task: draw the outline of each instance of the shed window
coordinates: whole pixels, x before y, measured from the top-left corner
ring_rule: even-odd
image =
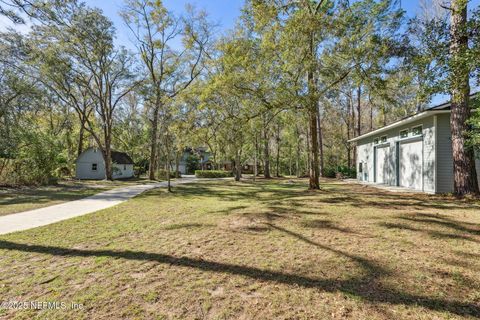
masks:
[[[92,168],[91,166],[92,171],[97,171],[97,163],[92,163]]]
[[[381,138],[381,142],[384,143],[388,142],[387,141],[387,136],[382,136]]]
[[[409,129],[400,131],[400,138],[407,138],[408,136],[408,130]]]
[[[124,171],[126,171],[126,165],[124,165],[123,168]]]
[[[418,136],[422,135],[422,126],[416,126],[418,127],[413,127],[412,130],[412,135],[414,136]]]
[[[359,173],[362,173],[363,171],[363,164],[361,161],[359,164],[359,170],[358,168]]]
[[[374,144],[378,144],[379,143],[379,139],[377,138],[374,139]]]

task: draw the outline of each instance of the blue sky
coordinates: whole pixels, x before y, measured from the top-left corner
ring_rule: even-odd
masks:
[[[183,12],[187,4],[192,4],[198,9],[202,9],[207,12],[211,20],[219,26],[218,32],[221,32],[230,29],[234,26],[236,20],[240,14],[240,11],[244,1],[242,0],[163,0],[164,6],[169,10],[178,14]],[[131,37],[128,30],[119,16],[118,13],[122,8],[124,1],[120,0],[87,0],[85,1],[89,6],[101,8],[105,15],[109,17],[114,23],[117,29],[117,42],[122,45],[131,48]]]
[[[219,33],[232,28],[240,14],[241,7],[243,6],[244,0],[163,0],[164,5],[167,9],[180,14],[184,9],[186,4],[193,4],[196,8],[205,10],[213,21],[219,24]],[[117,29],[117,39],[118,43],[131,48],[131,43],[129,35],[129,31],[125,26],[118,13],[122,8],[124,0],[86,0],[87,4],[93,7],[97,7],[103,10],[104,14],[110,18],[114,23]],[[419,0],[399,0],[401,7],[406,11],[408,16],[412,17],[420,10]],[[470,9],[479,5],[480,0],[470,0]]]
[[[166,8],[178,14],[184,11],[186,4],[193,4],[196,8],[205,10],[209,15],[210,19],[219,26],[217,30],[220,34],[234,27],[236,20],[240,15],[244,0],[163,0],[163,3]],[[117,44],[122,45],[130,49],[134,50],[131,38],[130,32],[123,22],[118,13],[123,8],[124,0],[84,0],[89,6],[101,8],[103,13],[113,21],[117,30]],[[420,10],[420,0],[398,0],[401,6],[407,13],[407,17],[414,17]],[[7,26],[12,26],[11,22],[6,18],[0,15],[0,31],[4,30]],[[469,7],[470,10],[476,7],[480,6],[480,0],[469,0]],[[447,98],[442,96],[440,97],[434,97],[432,103],[439,103]],[[24,26],[14,26],[18,31],[28,31],[29,25]],[[431,0],[421,0],[424,1],[433,1]]]

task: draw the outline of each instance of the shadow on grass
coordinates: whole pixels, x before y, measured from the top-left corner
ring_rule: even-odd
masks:
[[[438,311],[446,311],[459,315],[467,315],[480,316],[480,307],[473,303],[415,295],[382,285],[380,281],[381,277],[387,275],[387,271],[373,261],[316,243],[301,235],[277,226],[271,226],[276,229],[311,244],[349,258],[365,269],[365,275],[344,280],[315,278],[306,276],[239,265],[218,262],[186,257],[177,257],[165,254],[136,251],[91,250],[71,249],[51,246],[29,245],[0,240],[0,249],[67,257],[108,257],[142,261],[151,261],[174,266],[187,267],[208,272],[215,272],[248,277],[256,280],[272,282],[309,288],[315,288],[329,292],[341,292],[352,295],[367,301],[372,302],[418,306]]]
[[[378,224],[389,229],[394,229],[407,230],[417,232],[421,232],[426,234],[433,238],[448,239],[456,239],[480,243],[480,241],[467,235],[461,234],[450,233],[436,230],[431,230],[414,227],[407,224],[399,223],[387,223],[383,222]]]
[[[307,228],[322,229],[334,230],[339,231],[344,233],[357,234],[357,232],[355,232],[348,228],[338,226],[333,222],[329,220],[317,219],[313,220],[305,221],[302,224],[302,226]]]
[[[407,222],[409,223],[395,223],[385,222],[379,223],[379,225],[390,229],[395,229],[406,230],[425,233],[433,238],[450,239],[456,239],[480,243],[480,239],[474,238],[480,235],[480,228],[476,223],[461,222],[439,214],[421,213],[416,213],[414,214],[410,214],[397,216],[396,218]]]
[[[301,181],[294,183],[280,183],[275,180],[263,180],[253,183],[245,181],[237,183],[223,180],[224,181],[209,181],[208,183],[192,182],[195,186],[194,188],[176,187],[182,191],[175,195],[182,197],[214,197],[231,202],[249,199],[263,203],[268,203],[273,206],[287,202],[289,206],[304,206],[307,200],[311,206],[331,205],[340,206],[351,206],[359,208],[373,208],[393,210],[418,209],[429,209],[452,210],[462,209],[467,210],[480,210],[480,201],[473,199],[464,199],[460,200],[452,197],[437,195],[431,195],[414,193],[410,194],[399,194],[361,185],[341,183],[335,180],[335,183],[327,182],[323,184],[324,188],[317,192],[308,192],[306,183]],[[144,196],[156,196],[155,192]]]
[[[399,219],[400,219],[416,223],[453,229],[460,232],[466,233],[477,236],[480,235],[480,228],[477,224],[471,223],[462,222],[440,215],[436,215],[420,213],[417,213],[413,215],[408,215],[400,216]]]
[[[179,192],[175,193],[175,196],[181,198],[218,198],[224,201],[234,202],[239,201],[251,200],[266,203],[290,199],[294,197],[314,195],[314,193],[310,193],[300,184],[276,184],[271,182],[253,183],[236,183],[228,181],[209,181],[206,183],[194,181],[194,182],[175,187]],[[157,197],[158,193],[153,192],[142,194],[142,197]]]
[[[214,227],[217,225],[212,224],[192,223],[183,223],[179,224],[172,224],[164,227],[165,230],[169,230],[188,229],[199,228],[210,227]]]

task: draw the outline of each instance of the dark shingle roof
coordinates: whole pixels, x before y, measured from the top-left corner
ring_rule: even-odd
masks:
[[[111,154],[112,158],[112,162],[118,164],[133,164],[133,160],[132,159],[127,153],[115,151],[112,151]]]

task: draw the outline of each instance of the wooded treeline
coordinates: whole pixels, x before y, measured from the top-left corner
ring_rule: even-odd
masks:
[[[2,1],[0,13],[18,24],[29,23],[28,32],[19,32],[12,28],[0,33],[0,184],[51,183],[60,177],[72,174],[76,157],[88,146],[95,146],[102,150],[107,170],[106,179],[112,179],[111,150],[125,151],[133,157],[137,171],[155,180],[158,170],[174,171],[185,147],[206,146],[211,153],[214,166],[220,169],[223,162],[235,162],[236,179],[240,179],[242,168],[245,163],[254,164],[256,172],[266,177],[286,175],[308,176],[310,189],[320,188],[318,176],[355,175],[355,148],[348,140],[427,107],[435,94],[447,94],[452,96],[452,130],[457,194],[478,193],[472,151],[480,145],[480,112],[469,99],[470,87],[479,85],[480,49],[480,9],[468,7],[468,1],[454,0],[444,8],[435,1],[422,1],[424,11],[414,18],[408,18],[398,2],[393,0],[327,1],[247,0],[234,29],[221,33],[205,12],[188,5],[182,16],[169,11],[159,0],[127,0],[119,14],[130,32],[133,49],[128,50],[115,44],[116,31],[111,20],[98,9],[89,7],[80,1],[31,0]]]

